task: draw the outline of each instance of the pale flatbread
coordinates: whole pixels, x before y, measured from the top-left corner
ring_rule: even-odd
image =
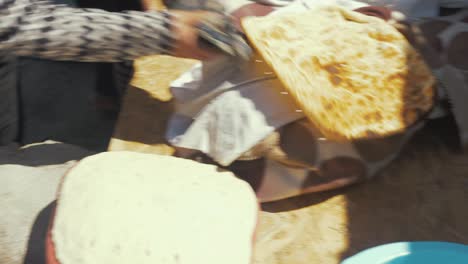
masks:
[[[272,67],[281,81],[308,117],[328,139],[341,140],[383,137],[401,132],[414,123],[432,108],[434,95],[434,79],[430,70],[419,55],[402,35],[393,26],[381,19],[364,15],[335,6],[325,6],[301,13],[286,13],[263,17],[249,17],[242,20],[242,25],[250,41],[264,58]]]
[[[57,209],[52,230],[52,237],[57,259],[62,264],[88,264],[92,263],[109,264],[150,264],[246,264],[251,262],[253,235],[257,220],[258,206],[255,193],[247,183],[237,178],[230,172],[222,172],[216,167],[173,157],[127,152],[109,152],[86,158],[70,171],[64,179],[59,196]]]

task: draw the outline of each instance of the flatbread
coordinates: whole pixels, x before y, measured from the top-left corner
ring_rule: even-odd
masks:
[[[124,264],[143,263],[160,264],[220,264],[247,264],[251,262],[252,255],[253,235],[257,221],[258,203],[254,192],[247,183],[235,177],[231,172],[221,171],[216,167],[174,157],[127,152],[108,152],[85,158],[65,176],[58,199],[58,203],[51,233],[57,261],[61,264],[119,263]]]
[[[251,43],[273,69],[288,91],[292,95],[306,115],[329,140],[342,141],[356,139],[384,137],[402,132],[417,121],[432,108],[434,100],[434,79],[430,70],[421,57],[403,36],[391,25],[383,20],[334,6],[327,6],[300,13],[285,13],[262,17],[247,17],[242,20],[242,26]]]

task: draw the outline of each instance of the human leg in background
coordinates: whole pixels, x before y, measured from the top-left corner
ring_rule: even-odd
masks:
[[[125,62],[121,63],[97,63],[97,78],[96,82],[97,100],[97,106],[100,110],[107,111],[116,110],[119,106],[120,102],[120,98],[128,84],[130,78],[125,77],[131,74],[133,66],[127,67],[133,63],[131,62]],[[107,10],[105,11],[119,12],[127,10],[132,10],[139,11],[143,10],[143,6],[140,0],[102,0],[98,1],[92,0],[78,0],[77,3],[79,7],[88,8],[97,8]]]
[[[7,145],[15,141],[18,135],[18,122],[19,117],[18,113],[17,80],[17,74],[16,59],[8,56],[0,56],[0,146]]]

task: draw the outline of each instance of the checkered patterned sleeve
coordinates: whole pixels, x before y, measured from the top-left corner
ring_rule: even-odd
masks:
[[[137,57],[154,54],[165,54],[170,53],[170,48],[174,41],[170,29],[170,15],[164,12],[140,12],[132,11],[120,13],[114,13],[96,9],[82,9],[52,4],[46,1],[30,0],[0,0],[0,51],[19,56],[29,56],[56,60],[113,62],[125,60],[132,60]]]

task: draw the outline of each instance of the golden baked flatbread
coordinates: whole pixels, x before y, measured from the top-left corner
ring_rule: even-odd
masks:
[[[381,137],[399,133],[417,121],[432,108],[434,95],[434,79],[430,70],[421,57],[400,32],[383,20],[334,6],[328,6],[301,13],[291,13],[279,14],[263,17],[247,17],[242,20],[242,26],[251,43],[273,69],[288,91],[295,99],[306,115],[327,138],[340,141],[344,140]]]

